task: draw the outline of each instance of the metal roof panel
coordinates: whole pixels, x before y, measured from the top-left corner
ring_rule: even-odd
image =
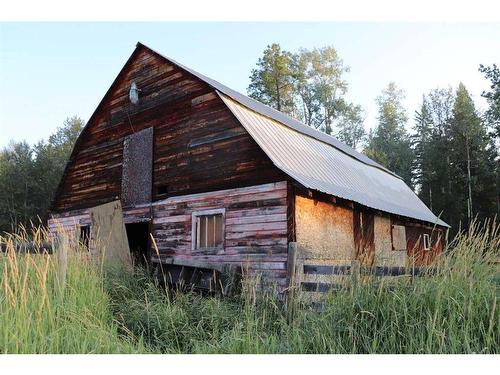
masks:
[[[336,148],[311,136],[307,136],[273,119],[256,112],[240,103],[225,95],[219,94],[231,111],[269,157],[277,167],[306,187],[345,199],[379,210],[444,226],[449,226],[433,214],[411,189],[400,178],[365,163],[361,163],[356,159]]]

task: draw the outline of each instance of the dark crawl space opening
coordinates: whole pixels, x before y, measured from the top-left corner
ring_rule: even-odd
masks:
[[[125,225],[126,229],[129,246],[131,254],[134,264],[138,264],[146,266],[149,261],[150,257],[149,246],[149,223],[130,223]]]

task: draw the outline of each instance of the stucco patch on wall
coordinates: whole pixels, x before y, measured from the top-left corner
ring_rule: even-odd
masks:
[[[353,259],[355,251],[354,249],[353,226],[353,214],[352,210],[329,203],[323,202],[300,196],[296,196],[295,204],[296,220],[296,238],[298,245],[308,252],[311,257],[321,259],[329,259],[339,261]]]
[[[391,230],[392,230],[390,218],[377,215],[376,214],[374,222],[374,231],[375,253],[374,265],[381,266],[405,266],[407,257],[406,250],[400,251],[393,251],[392,247]]]

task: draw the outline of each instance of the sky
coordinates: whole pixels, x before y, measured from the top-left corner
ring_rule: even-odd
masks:
[[[246,93],[250,73],[267,45],[275,42],[292,52],[302,47],[309,49],[329,45],[334,46],[350,70],[345,77],[349,84],[348,99],[366,110],[366,129],[374,127],[377,122],[376,98],[391,80],[407,94],[404,103],[410,120],[408,127],[412,127],[414,111],[419,108],[423,94],[435,88],[457,87],[460,81],[465,84],[479,108],[484,109],[487,105],[480,93],[488,88],[488,82],[478,70],[479,64],[500,64],[500,23],[364,23],[360,22],[304,23],[191,23],[185,22],[140,23],[0,23],[0,147],[6,147],[10,140],[36,142],[49,136],[69,117],[76,115],[87,121],[139,41],[167,56],[242,93]]]

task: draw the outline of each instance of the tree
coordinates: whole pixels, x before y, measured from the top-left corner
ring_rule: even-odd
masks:
[[[293,110],[293,90],[292,73],[290,68],[292,56],[289,52],[282,51],[279,44],[274,43],[270,45],[264,50],[263,57],[258,59],[257,68],[252,70],[250,78],[251,83],[248,88],[249,96],[285,113],[292,114]]]
[[[312,50],[301,49],[298,53],[294,55],[292,68],[297,96],[298,103],[297,107],[302,110],[299,114],[304,122],[308,125],[322,130],[331,135],[334,122],[347,107],[343,97],[347,91],[348,85],[344,78],[344,73],[350,71],[340,58],[335,48],[328,46],[321,48],[316,48]]]
[[[413,169],[415,186],[421,199],[437,214],[441,216],[446,222],[453,213],[449,211],[456,208],[451,194],[450,149],[449,141],[450,127],[450,120],[452,116],[452,110],[454,103],[454,96],[451,88],[432,90],[428,95],[424,95],[420,110],[415,113],[414,135],[412,137],[413,147],[415,151]]]
[[[366,136],[366,132],[364,126],[364,122],[365,114],[361,106],[350,104],[345,108],[340,115],[336,125],[338,132],[336,136],[339,140],[351,147],[356,149]]]
[[[353,115],[358,112],[356,122],[363,118],[359,107],[345,101],[344,97],[348,88],[347,82],[344,78],[345,73],[349,71],[335,49],[330,46],[310,50],[300,49],[296,54],[281,50],[277,43],[267,47],[250,77],[251,82],[247,90],[251,97],[304,122],[305,124],[328,134],[332,134],[338,125],[338,121],[342,121],[338,130],[345,135],[345,122],[353,119]]]
[[[364,150],[365,154],[383,165],[400,176],[409,186],[413,186],[412,175],[413,151],[411,147],[411,139],[405,127],[408,120],[406,112],[401,103],[404,98],[404,92],[396,87],[395,83],[391,82],[388,86],[376,100],[379,108],[378,124],[369,137],[367,146]]]
[[[33,150],[25,141],[16,143],[12,142],[4,149],[0,152],[0,229],[5,230],[10,230],[22,223],[26,225],[36,212],[32,199],[33,195],[36,189],[36,183],[32,178],[34,173],[33,156]]]
[[[481,64],[479,70],[479,71],[485,75],[485,77],[491,81],[490,91],[486,91],[482,93],[482,96],[488,100],[489,107],[485,113],[485,118],[488,123],[495,131],[496,137],[500,137],[500,69],[494,63],[491,67],[487,67]]]
[[[46,141],[42,141],[31,147],[25,142],[12,143],[6,148],[0,151],[0,231],[12,231],[20,224],[28,224],[30,220],[37,223],[39,217],[42,221],[47,217],[49,206],[75,142],[84,125],[83,120],[75,116],[66,120],[63,125]]]
[[[453,113],[450,123],[450,143],[453,195],[458,203],[463,202],[461,206],[465,208],[456,219],[460,219],[464,223],[470,223],[474,217],[485,218],[495,214],[495,203],[497,199],[496,190],[496,174],[495,161],[497,154],[496,150],[488,134],[487,129],[476,110],[473,101],[464,85],[460,83],[456,93],[456,98],[453,109]]]

